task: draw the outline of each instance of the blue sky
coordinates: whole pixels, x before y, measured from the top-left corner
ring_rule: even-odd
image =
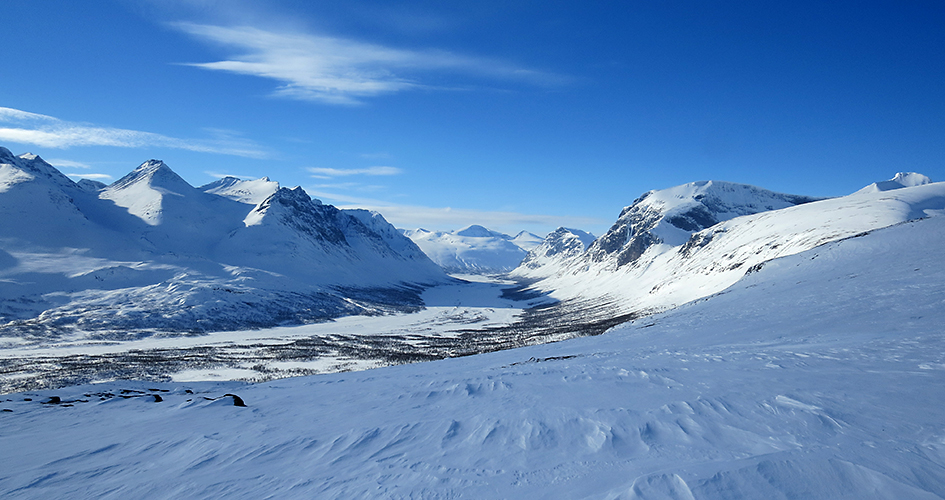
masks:
[[[161,158],[195,187],[221,176],[269,177],[285,186],[301,185],[312,195],[334,205],[377,209],[398,226],[449,230],[476,222],[508,233],[523,229],[542,234],[562,225],[603,233],[623,208],[645,191],[698,180],[716,179],[751,184],[782,192],[823,196],[843,195],[902,170],[923,172],[935,181],[945,180],[945,2],[928,2],[554,2],[506,2],[190,1],[5,1],[0,4],[0,62],[0,144],[16,152],[36,152],[70,175],[112,182],[149,158]]]

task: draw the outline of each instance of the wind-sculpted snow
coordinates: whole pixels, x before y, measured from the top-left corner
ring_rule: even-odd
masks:
[[[931,217],[836,241],[766,263],[723,292],[660,314],[642,317],[599,336],[434,362],[250,384],[124,381],[3,395],[0,405],[0,494],[6,498],[145,497],[310,498],[476,498],[721,499],[745,498],[862,499],[934,499],[945,497],[945,374],[945,270],[939,250],[945,245],[945,217]]]
[[[149,160],[110,186],[77,185],[36,155],[15,156],[0,147],[0,255],[0,336],[23,336],[38,339],[83,334],[110,338],[135,337],[155,332],[199,332],[320,321],[346,314],[374,314],[387,310],[412,310],[419,306],[418,285],[448,281],[448,276],[378,214],[365,219],[312,199],[300,188],[286,189],[267,179],[249,181],[227,178],[197,190],[158,160]],[[373,290],[370,300],[353,300],[340,290]],[[414,295],[410,300],[397,299],[386,308],[382,301],[403,292]]]

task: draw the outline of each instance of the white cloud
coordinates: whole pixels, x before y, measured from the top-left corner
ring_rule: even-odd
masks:
[[[400,168],[385,166],[374,166],[366,168],[350,169],[322,168],[314,167],[306,169],[313,174],[312,177],[322,179],[327,179],[335,177],[342,177],[356,175],[381,176],[388,176],[401,174],[403,172]]]
[[[52,148],[67,148],[77,146],[106,146],[131,148],[150,147],[163,147],[200,152],[240,156],[254,158],[265,158],[267,154],[251,142],[244,140],[221,139],[203,140],[174,138],[155,133],[115,128],[101,127],[64,121],[54,117],[4,107],[0,107],[0,123],[8,126],[0,128],[0,140]]]
[[[92,167],[87,164],[75,161],[63,159],[50,159],[46,161],[52,165],[57,167],[64,168],[79,168],[88,169]]]
[[[68,173],[67,176],[83,179],[90,179],[94,180],[103,179],[112,179],[112,176],[107,174],[92,173],[90,174],[84,174]]]
[[[381,159],[391,159],[391,154],[384,152],[378,153],[363,153],[359,155],[361,158],[374,160]]]
[[[229,27],[189,23],[175,23],[175,27],[197,38],[240,51],[228,59],[214,62],[186,64],[200,68],[268,78],[283,83],[273,92],[278,96],[334,104],[359,104],[361,98],[419,88],[433,88],[423,82],[423,75],[430,73],[460,73],[493,79],[526,81],[539,84],[562,83],[565,79],[559,76],[519,67],[504,62],[466,56],[439,50],[405,50],[340,38],[311,34],[270,31],[248,26]]]

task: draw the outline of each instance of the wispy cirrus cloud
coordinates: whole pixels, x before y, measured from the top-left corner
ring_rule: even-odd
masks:
[[[276,96],[333,104],[361,104],[363,98],[420,88],[444,88],[431,82],[433,75],[462,75],[493,80],[526,82],[543,85],[565,83],[569,78],[500,61],[463,55],[441,50],[407,50],[325,35],[265,30],[250,26],[221,26],[181,22],[172,24],[176,28],[199,39],[233,49],[236,53],[223,61],[184,64],[204,69],[256,76],[275,80],[283,84],[274,91]],[[469,84],[461,79],[463,87]]]
[[[52,165],[61,168],[76,168],[89,169],[92,167],[85,163],[64,159],[50,159],[46,161]]]
[[[400,169],[395,167],[385,166],[371,166],[373,167],[349,169],[327,168],[311,167],[306,169],[312,173],[312,178],[327,179],[338,177],[344,177],[357,175],[378,176],[387,176],[398,175],[404,172]]]
[[[67,173],[68,176],[82,179],[99,180],[107,180],[112,179],[112,176],[107,174],[97,174],[95,173],[91,174],[87,174]]]
[[[98,126],[61,120],[54,117],[0,106],[0,140],[51,148],[66,148],[80,146],[106,146],[130,148],[151,147],[162,147],[209,153],[239,156],[253,158],[264,158],[269,155],[251,141],[234,139],[229,137],[203,140],[199,139],[182,139],[149,132]]]

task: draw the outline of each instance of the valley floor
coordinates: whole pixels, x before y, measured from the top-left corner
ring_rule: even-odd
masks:
[[[208,498],[508,498],[697,499],[752,498],[859,499],[945,499],[945,367],[945,270],[939,250],[945,237],[945,217],[900,225],[770,262],[724,292],[659,315],[640,318],[601,335],[453,359],[250,384],[234,382],[114,382],[4,395],[0,404],[0,494],[6,498]]]
[[[315,324],[191,335],[177,333],[157,334],[141,339],[124,341],[96,340],[93,335],[83,334],[37,343],[15,338],[0,338],[0,392],[29,389],[52,388],[117,378],[162,381],[236,380],[249,381],[269,380],[283,377],[356,370],[406,362],[431,360],[469,353],[475,346],[476,332],[506,327],[519,321],[527,308],[549,302],[540,297],[510,299],[502,294],[516,282],[488,276],[456,275],[461,281],[429,288],[421,294],[426,308],[418,312],[371,316],[349,316]]]

